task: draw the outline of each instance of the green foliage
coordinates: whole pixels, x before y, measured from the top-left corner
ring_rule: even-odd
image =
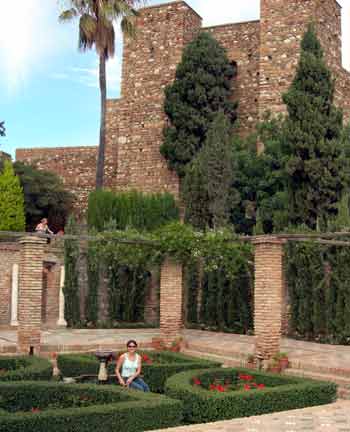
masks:
[[[198,281],[201,285],[196,289],[201,289],[201,306],[200,321],[201,327],[209,330],[213,329],[221,331],[233,330],[237,333],[245,334],[252,330],[253,324],[252,298],[253,290],[253,276],[248,261],[235,262],[235,276],[228,278],[225,271],[221,269],[203,273],[203,281]]]
[[[261,372],[254,372],[254,377],[258,383],[265,384],[266,388],[262,390],[219,392],[214,392],[197,385],[192,384],[193,377],[199,378],[202,382],[230,376],[236,382],[238,373],[251,374],[252,370],[236,369],[212,369],[188,371],[175,375],[168,379],[165,390],[167,396],[184,402],[184,421],[190,423],[202,423],[263,414],[331,403],[335,401],[337,396],[337,388],[336,384],[282,376],[278,376]]]
[[[200,282],[200,262],[191,262],[184,267],[184,283],[186,287],[187,295],[187,302],[186,309],[187,313],[186,320],[189,323],[199,323],[198,308],[199,294],[201,289]]]
[[[52,366],[48,360],[46,359],[33,356],[23,356],[9,357],[0,357],[0,381],[39,380],[49,380],[52,376]]]
[[[176,353],[167,351],[162,352],[146,351],[148,357],[152,360],[153,364],[142,363],[142,369],[143,378],[153,392],[163,392],[166,380],[171,376],[182,371],[191,369],[219,367],[221,363],[186,356],[180,353]],[[94,355],[84,354],[63,354],[58,356],[58,366],[64,376],[97,375],[99,368],[99,363]],[[109,374],[114,374],[115,370],[115,363],[109,363],[108,370]]]
[[[101,430],[101,424],[105,430],[122,430],[130,432],[139,432],[154,429],[161,429],[180,424],[182,416],[182,403],[160,395],[125,390],[116,386],[78,385],[64,385],[56,383],[29,382],[5,384],[0,385],[1,400],[0,407],[16,413],[1,414],[0,427],[0,432],[44,432],[51,430],[58,432],[66,432],[70,430],[77,432],[87,432],[93,430]],[[31,410],[31,408],[39,408],[40,412],[19,412]],[[62,405],[66,405],[69,400],[72,407],[60,408]],[[96,404],[88,406],[89,399]]]
[[[32,166],[26,165],[19,161],[14,163],[14,168],[23,188],[26,219],[26,226],[28,230],[33,230],[39,221],[43,218],[48,218],[51,230],[56,231],[61,229],[65,226],[68,216],[72,209],[72,205],[74,197],[72,193],[67,191],[64,186],[61,179],[54,173],[47,171],[39,170]]]
[[[230,191],[232,180],[232,159],[231,136],[232,128],[223,111],[214,116],[212,124],[208,130],[206,139],[202,148],[186,172],[183,195],[186,212],[186,220],[190,221],[197,228],[220,228],[228,225],[230,207],[233,203],[230,199]]]
[[[86,301],[86,318],[89,323],[96,324],[98,320],[98,294],[100,278],[100,264],[98,258],[98,245],[93,241],[89,241],[88,244],[87,269],[88,283],[88,293]]]
[[[79,258],[79,245],[78,240],[72,239],[64,241],[64,247],[65,280],[63,290],[65,298],[65,316],[68,326],[75,326],[79,324],[80,320],[79,288],[78,284],[79,276],[78,260]],[[66,228],[66,234],[77,234],[77,226],[73,217],[70,217]]]
[[[336,214],[336,206],[341,197],[344,185],[342,143],[342,112],[334,106],[334,82],[324,60],[322,48],[316,36],[314,28],[310,25],[303,38],[301,45],[301,54],[295,77],[287,93],[282,96],[287,107],[288,113],[284,126],[283,150],[288,156],[286,167],[291,219],[293,224],[305,224],[313,229],[318,228],[323,229],[327,228],[327,220],[329,216]]]
[[[207,134],[216,114],[221,111],[225,114],[232,125],[236,118],[236,105],[232,100],[232,80],[236,72],[235,68],[228,58],[225,49],[208,33],[202,32],[184,50],[181,62],[177,67],[175,81],[165,89],[164,110],[170,121],[170,125],[164,129],[164,141],[160,149],[163,156],[167,159],[169,167],[177,172],[181,176],[185,175],[185,166],[192,161],[204,144]]]
[[[113,241],[104,245],[100,249],[97,243],[89,246],[88,263],[88,271],[89,289],[87,315],[88,321],[95,323],[97,319],[98,299],[98,279],[99,271],[107,271],[109,301],[108,305],[110,322],[121,321],[135,322],[144,320],[144,305],[146,290],[150,282],[150,276],[148,263],[149,253],[142,248],[136,246],[131,248],[123,244],[117,244]],[[148,231],[153,230],[173,220],[179,220],[179,211],[172,195],[167,193],[161,194],[145,194],[133,191],[131,192],[115,193],[107,191],[97,191],[90,194],[89,198],[88,219],[90,229],[99,231],[108,230],[127,230],[118,232],[118,236],[130,235],[132,239],[137,231]]]
[[[5,159],[3,172],[0,175],[0,231],[24,231],[25,227],[24,202],[23,190],[20,184],[19,178],[15,175],[13,167],[11,162]]]
[[[89,194],[88,215],[87,215],[89,227],[101,231],[105,229],[107,224],[113,221],[115,229],[122,230],[129,228],[134,228],[141,231],[154,229],[171,221],[179,219],[179,211],[172,195],[168,193],[160,194],[146,194],[136,191],[116,193],[108,191],[96,191]]]
[[[349,284],[350,276],[350,271],[347,263],[350,258],[350,250],[346,247],[332,247],[311,243],[291,243],[286,246],[286,260],[287,280],[291,305],[291,334],[299,338],[321,342],[350,345],[350,288]]]

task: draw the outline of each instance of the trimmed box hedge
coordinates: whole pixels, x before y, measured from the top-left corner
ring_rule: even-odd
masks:
[[[56,383],[54,382],[28,381],[24,382],[0,383],[0,432],[45,432],[49,431],[62,432],[120,431],[137,432],[180,425],[182,417],[182,402],[170,399],[162,395],[129,390],[116,386],[86,385]],[[86,401],[90,404],[84,407]]]
[[[238,368],[236,369],[225,369],[193,370],[180,373],[169,378],[165,386],[165,393],[168,397],[184,401],[184,420],[188,423],[202,423],[263,414],[325,404],[335,402],[337,395],[337,385],[329,382],[321,382],[308,379],[284,376]],[[209,390],[193,383],[193,377],[197,378],[206,386],[216,378],[223,379],[230,377],[236,383],[239,374],[245,374],[252,375],[257,384],[264,384],[267,388],[254,390],[241,390],[222,392]]]
[[[33,356],[25,356],[7,357],[5,356],[0,358],[0,381],[8,381],[31,380],[50,380],[52,376],[52,364],[46,359]]]
[[[152,364],[142,363],[142,374],[145,381],[150,387],[151,391],[160,393],[164,392],[164,386],[166,381],[170,376],[189,369],[193,369],[216,368],[222,365],[218,362],[215,362],[191,357],[178,353],[167,351],[158,352],[154,351],[148,351],[146,352],[140,352],[141,355],[146,354],[154,363]],[[93,354],[64,354],[58,356],[58,366],[63,376],[74,377],[84,375],[98,375],[99,363]],[[115,374],[115,362],[108,364],[108,374]],[[121,352],[116,355],[117,358]]]

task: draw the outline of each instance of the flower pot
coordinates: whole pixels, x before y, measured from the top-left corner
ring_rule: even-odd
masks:
[[[282,371],[288,368],[289,366],[289,362],[288,358],[282,358],[281,360],[280,358],[279,364]]]
[[[275,365],[269,366],[268,371],[272,373],[279,373],[281,372],[281,368],[280,364]]]
[[[249,361],[246,363],[246,367],[249,369],[255,369],[255,362],[253,361]]]

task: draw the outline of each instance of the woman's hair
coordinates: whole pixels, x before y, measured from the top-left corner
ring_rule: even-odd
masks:
[[[126,345],[128,348],[130,344],[132,344],[136,346],[137,348],[137,342],[134,340],[129,340],[126,344]]]

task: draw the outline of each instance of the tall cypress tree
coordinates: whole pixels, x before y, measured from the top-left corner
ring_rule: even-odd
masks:
[[[232,80],[236,72],[235,66],[229,61],[225,49],[208,33],[202,33],[185,48],[181,63],[177,66],[175,81],[166,88],[164,110],[171,124],[164,129],[164,140],[160,150],[168,162],[169,167],[177,172],[179,176],[184,176],[186,165],[191,162],[202,147],[215,116],[219,111],[223,111],[229,120],[233,124],[236,119],[236,103],[232,102]]]
[[[11,162],[5,159],[3,172],[0,176],[0,230],[9,231],[25,231],[24,199],[23,190],[20,184],[19,178],[15,175],[13,167]]]
[[[325,228],[327,217],[336,213],[336,205],[341,196],[343,187],[342,168],[343,163],[341,138],[342,126],[342,112],[333,105],[334,93],[334,82],[324,60],[323,51],[315,33],[313,26],[309,25],[301,43],[301,54],[295,77],[287,93],[282,96],[287,107],[288,113],[285,123],[283,142],[289,157],[286,167],[288,175],[288,186],[292,223],[297,224],[304,223],[314,230],[319,223],[320,228]]]
[[[233,173],[232,158],[232,150],[231,125],[227,118],[223,112],[219,112],[215,116],[202,149],[191,165],[187,168],[184,183],[183,194],[186,210],[186,219],[198,228],[219,228],[227,225],[230,214],[231,197],[230,193],[232,184]]]

